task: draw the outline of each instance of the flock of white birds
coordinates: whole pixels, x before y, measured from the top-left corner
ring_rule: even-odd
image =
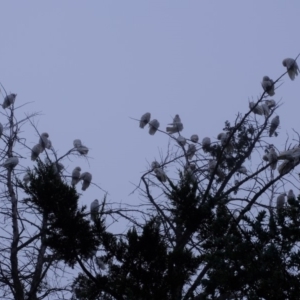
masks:
[[[300,163],[300,145],[296,145],[291,149],[282,152],[278,154],[276,152],[273,145],[270,146],[263,158],[263,159],[269,163],[272,170],[276,169],[278,160],[283,160],[283,163],[278,166],[278,171],[280,175],[288,174],[294,167]],[[272,99],[267,99],[261,104],[250,102],[249,107],[255,115],[264,115],[266,119],[270,114],[273,108],[276,107],[276,102]],[[178,133],[179,135],[176,140],[179,145],[184,148],[188,140],[179,133],[183,130],[183,124],[178,114],[176,114],[170,126],[166,127],[166,132],[171,135],[171,134]],[[159,128],[160,124],[157,119],[151,119],[151,113],[147,112],[141,116],[139,124],[140,128],[144,128],[149,123],[149,134],[154,135]],[[291,58],[287,58],[283,60],[282,64],[287,70],[288,75],[293,81],[300,71],[296,60]],[[191,160],[198,150],[195,145],[199,140],[198,134],[193,134],[189,140],[193,143],[189,143],[185,153],[188,159]],[[275,86],[274,81],[267,76],[264,76],[261,83],[263,90],[270,96],[275,96]],[[161,165],[158,162],[154,161],[151,165],[152,170],[160,182],[167,182],[167,176]],[[214,173],[222,180],[226,175],[224,171],[218,166],[216,171],[217,161],[214,159],[210,159],[208,163],[208,170],[210,174]],[[228,141],[229,135],[228,133],[222,132],[217,137],[222,146],[226,146],[226,152],[229,153],[233,151],[233,145]],[[283,208],[285,203],[285,197],[291,198],[295,198],[294,190],[289,190],[288,194],[283,193],[278,196],[276,205],[278,209]],[[271,137],[275,134],[280,122],[279,116],[277,115],[271,120],[269,130],[269,137]],[[205,153],[210,149],[211,143],[211,139],[208,137],[204,137],[200,145]],[[185,169],[185,172],[192,174],[196,168],[196,164],[188,164]],[[247,175],[247,169],[242,165],[237,172],[241,174]],[[237,179],[235,183],[236,184],[240,183]]]

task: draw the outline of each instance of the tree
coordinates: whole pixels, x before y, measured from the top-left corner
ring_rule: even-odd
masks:
[[[107,241],[100,232],[101,248],[95,265],[80,262],[81,272],[74,282],[74,299],[244,299],[295,299],[299,297],[299,269],[300,255],[298,249],[300,238],[299,224],[300,220],[300,198],[290,197],[285,204],[284,186],[292,175],[294,181],[299,180],[294,174],[294,169],[300,162],[300,138],[286,149],[279,149],[274,145],[279,132],[280,117],[276,115],[280,110],[281,104],[268,97],[274,94],[280,79],[288,73],[299,71],[295,61],[288,70],[275,81],[264,75],[262,83],[263,92],[255,102],[249,102],[249,110],[245,114],[239,113],[233,123],[226,121],[223,130],[213,142],[207,137],[200,143],[196,134],[189,139],[182,136],[183,125],[178,114],[166,131],[159,129],[159,122],[150,121],[149,113],[144,114],[139,122],[143,124],[142,129],[149,122],[150,134],[166,134],[169,139],[169,147],[167,153],[159,162],[155,161],[143,175],[137,189],[147,201],[147,208],[143,213],[144,221],[133,225],[126,235],[119,237],[111,235]],[[105,221],[104,215],[100,213],[99,220]],[[283,198],[276,204],[277,196]]]

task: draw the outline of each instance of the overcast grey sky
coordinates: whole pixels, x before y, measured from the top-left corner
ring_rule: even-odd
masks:
[[[109,200],[130,203],[139,203],[139,194],[129,195],[134,187],[130,182],[138,183],[141,173],[147,169],[147,162],[159,157],[158,148],[165,149],[169,140],[162,133],[151,136],[129,117],[138,118],[147,111],[160,121],[162,130],[178,112],[184,124],[183,135],[187,137],[196,132],[201,140],[205,135],[215,138],[224,126],[224,120],[234,121],[237,112],[247,112],[249,99],[256,99],[262,93],[261,81],[264,74],[275,79],[285,71],[281,61],[287,57],[295,57],[300,52],[299,25],[300,1],[173,1],[2,1],[0,23],[1,33],[0,80],[7,90],[18,94],[16,103],[35,102],[23,108],[22,112],[42,111],[44,115],[37,118],[40,132],[48,132],[55,148],[61,155],[71,148],[74,139],[79,137],[90,150],[90,166],[83,160],[63,161],[70,173],[77,164],[93,174],[93,181],[109,192]],[[284,104],[278,111],[281,121],[280,137],[273,140],[276,147],[283,149],[287,131],[293,128],[300,131],[299,111],[300,77],[292,82],[285,76],[282,86],[276,92],[275,101],[283,100]],[[82,203],[88,205],[96,198],[101,199],[104,193],[95,187],[90,187],[81,198]],[[32,128],[23,134],[32,147],[38,139]],[[32,165],[28,150],[28,159],[20,161],[24,165]]]

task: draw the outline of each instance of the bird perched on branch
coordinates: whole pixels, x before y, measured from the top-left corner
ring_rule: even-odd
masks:
[[[287,199],[289,200],[292,199],[296,199],[296,197],[292,189],[290,189],[287,195]]]
[[[262,109],[261,105],[257,104],[257,105],[253,102],[249,102],[249,109],[253,111],[254,114],[262,115],[264,114],[263,107]]]
[[[154,119],[150,121],[149,124],[149,133],[150,135],[154,135],[158,129],[160,125],[160,124],[157,119]]]
[[[261,84],[263,89],[267,94],[271,96],[275,95],[275,89],[273,80],[268,77],[269,76],[265,76],[264,75],[263,80]]]
[[[12,156],[14,157],[11,157],[7,158],[5,162],[1,165],[5,168],[8,169],[12,169],[16,167],[19,162],[19,161],[18,157]]]
[[[74,149],[75,147],[78,153],[79,151],[79,154],[83,155],[87,155],[89,150],[87,147],[83,145],[80,139],[76,139],[73,141]]]
[[[8,95],[5,97],[2,105],[3,109],[6,109],[7,108],[15,102],[15,97],[16,99],[17,94],[13,94],[13,93],[9,95]]]
[[[140,120],[140,128],[144,128],[149,122],[151,117],[151,115],[148,111],[147,113],[143,114]]]
[[[274,133],[278,126],[279,126],[280,122],[279,116],[275,116],[271,121],[269,132],[269,136],[271,137]]]
[[[273,170],[275,170],[277,165],[278,157],[278,156],[274,148],[272,146],[269,151],[268,157],[268,161],[270,164],[270,168]]]
[[[78,148],[78,147],[82,146],[82,143],[80,139],[75,139],[73,142],[74,148]]]
[[[222,179],[225,177],[225,174],[221,169],[219,165],[217,169],[216,170],[217,162],[217,161],[213,159],[210,159],[209,162],[209,171],[211,175],[213,174],[215,169],[216,169],[215,174]]]
[[[274,108],[276,106],[276,102],[272,99],[267,99],[269,100],[265,100],[265,103],[268,107],[270,109]]]
[[[80,179],[81,180],[83,180],[82,186],[82,190],[85,191],[89,186],[91,182],[92,178],[92,177],[91,173],[87,172],[85,172],[81,174]]]
[[[193,144],[189,144],[188,146],[187,153],[186,151],[187,157],[188,159],[192,159],[196,152],[196,146]]]
[[[167,176],[165,172],[164,172],[162,168],[156,168],[155,167],[154,172],[157,178],[160,182],[166,182],[167,178]]]
[[[178,144],[183,147],[183,145],[184,147],[186,143],[186,139],[182,136],[178,136],[177,139],[176,138]]]
[[[98,216],[99,210],[99,203],[98,199],[96,199],[91,203],[90,208],[91,220],[94,222],[96,222]]]
[[[34,161],[38,158],[39,154],[43,152],[42,146],[39,144],[37,144],[32,148],[31,153],[31,160]]]
[[[280,160],[285,159],[290,161],[294,161],[299,159],[300,157],[300,146],[297,146],[293,148],[279,153],[278,158]]]
[[[237,173],[238,173],[242,174],[247,175],[247,171],[246,167],[242,166],[241,167],[237,169]]]
[[[72,183],[71,181],[72,186],[75,186],[80,180],[80,176],[81,168],[79,167],[75,167],[73,171],[72,172]]]
[[[197,143],[199,139],[199,138],[197,134],[193,134],[190,139],[192,142]]]
[[[277,198],[277,202],[276,205],[277,209],[281,209],[283,208],[285,203],[285,199],[286,193],[282,193],[284,194],[280,194]]]
[[[180,118],[178,114],[176,114],[173,120],[173,123],[167,124],[173,126],[171,127],[167,127],[166,129],[167,133],[171,134],[182,131],[183,129],[183,125]]]
[[[208,152],[210,150],[211,140],[209,137],[205,137],[204,139],[203,137],[202,144],[202,148],[204,152]]]
[[[294,80],[296,75],[297,76],[298,76],[298,72],[300,72],[299,68],[296,61],[294,59],[290,58],[285,58],[282,63],[285,68],[286,66],[288,74],[291,80]]]
[[[39,143],[41,147],[41,154],[49,144],[49,139],[48,141],[49,135],[49,134],[45,132],[40,135]]]

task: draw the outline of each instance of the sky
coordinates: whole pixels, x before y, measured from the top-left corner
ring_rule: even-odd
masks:
[[[2,1],[0,23],[0,81],[8,92],[17,93],[16,105],[28,104],[17,110],[17,114],[22,119],[26,113],[42,112],[34,121],[40,133],[47,131],[58,155],[62,155],[73,147],[73,139],[80,139],[89,149],[89,160],[75,158],[65,159],[63,163],[70,175],[74,167],[79,166],[93,175],[93,182],[109,193],[108,201],[138,204],[142,200],[138,192],[131,194],[143,173],[154,159],[159,159],[159,150],[165,153],[169,141],[166,135],[158,133],[150,137],[147,128],[140,130],[137,120],[146,112],[151,112],[152,118],[158,119],[162,130],[178,113],[184,125],[183,136],[188,137],[195,132],[201,139],[208,135],[214,140],[223,127],[226,120],[234,121],[238,112],[247,113],[249,100],[256,100],[262,93],[261,78],[266,75],[275,80],[285,71],[281,61],[287,57],[296,57],[300,52],[299,25],[300,2],[296,0],[286,1],[271,0],[261,1],[96,1]],[[299,112],[300,76],[293,83],[286,76],[273,99],[284,103],[278,110],[281,123],[280,136],[272,141],[278,149],[284,149],[286,139],[292,128],[300,132]],[[102,199],[105,193],[94,185],[82,194],[80,203],[88,206],[95,198]],[[32,126],[26,126],[22,134],[30,148],[38,142],[38,136]],[[21,149],[24,158],[20,160],[21,167],[32,166],[29,150]],[[5,122],[5,118],[0,115],[0,122]]]
[[[93,182],[109,193],[109,201],[136,204],[141,200],[138,193],[131,194],[141,175],[155,158],[159,159],[159,150],[166,151],[168,138],[162,134],[149,135],[146,129],[142,130],[132,118],[139,119],[142,114],[148,111],[159,120],[162,130],[178,112],[184,125],[183,135],[187,137],[195,133],[201,138],[209,135],[213,140],[224,126],[226,120],[234,121],[238,112],[246,113],[249,99],[256,100],[262,91],[261,81],[264,74],[275,79],[285,71],[281,61],[287,57],[296,57],[300,50],[298,15],[300,8],[299,1],[274,1],[236,1],[83,1],[43,2],[37,1],[3,2],[0,23],[1,33],[0,80],[7,91],[17,93],[16,104],[29,103],[18,110],[20,118],[31,112],[43,112],[35,121],[39,132],[48,132],[57,154],[62,155],[71,148],[74,139],[79,138],[90,150],[88,160],[74,158],[62,161],[69,173],[76,165],[93,174]],[[274,144],[281,149],[291,128],[300,130],[298,107],[300,90],[300,77],[292,82],[285,76],[282,86],[276,91],[275,100],[282,100],[283,106],[278,110],[281,122],[281,133]],[[80,201],[88,206],[95,198],[102,199],[105,193],[94,186],[85,191]],[[23,134],[30,148],[37,143],[38,137],[33,127],[27,127]],[[21,160],[21,166],[32,166],[29,149],[24,152],[25,158]]]

